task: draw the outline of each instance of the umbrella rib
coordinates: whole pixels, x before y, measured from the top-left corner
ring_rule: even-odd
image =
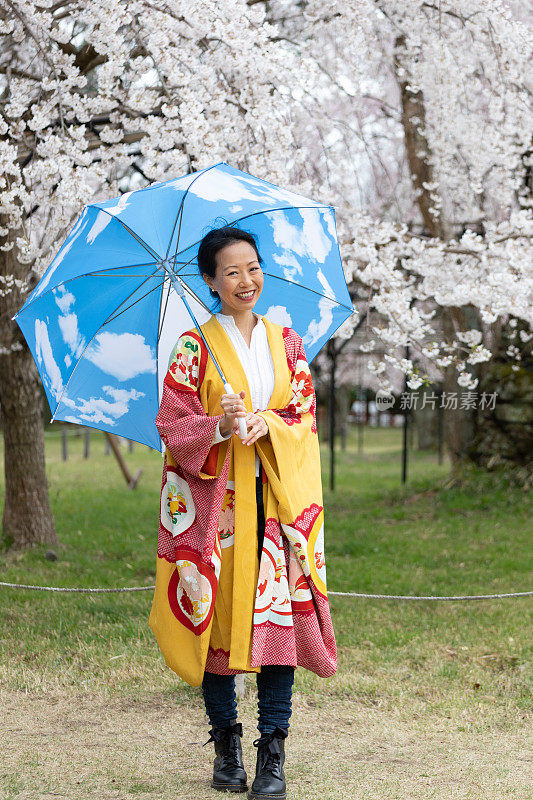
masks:
[[[178,247],[181,233],[181,229],[183,218],[184,206],[184,202],[187,194],[189,190],[190,186],[189,186],[184,194],[182,199],[181,208],[179,216],[179,224],[175,252],[177,252]],[[171,238],[168,245],[167,254],[167,258],[170,250],[171,243],[173,238]]]
[[[161,260],[160,256],[142,239],[127,225],[121,220],[116,216],[112,214],[105,209],[101,208],[96,205],[90,204],[87,208],[94,208],[98,210],[107,214],[114,220],[121,224],[126,231],[131,234],[136,241],[149,252],[156,261],[160,262]]]
[[[165,283],[165,280],[163,276],[163,287],[159,296],[159,303],[158,310],[159,312],[157,322],[157,339],[155,345],[155,394],[158,407],[161,399],[159,396],[159,341],[161,318],[161,304],[163,300],[163,295]],[[161,446],[161,439],[159,439],[159,443]],[[167,304],[168,302],[168,292],[167,294]],[[166,303],[165,308],[166,310]]]
[[[58,283],[51,288],[40,294],[27,305],[25,309],[30,307],[39,300],[52,292],[60,286],[63,286],[77,279],[89,276],[110,277],[117,277],[113,275],[103,275],[98,269],[93,271],[74,276]],[[104,268],[107,273],[112,270],[116,270],[129,268],[154,266],[154,262],[147,262],[149,263],[134,265],[136,264],[124,265],[119,267],[109,268]],[[151,277],[154,273],[148,276],[139,275],[123,276],[126,277]]]
[[[160,338],[162,331],[163,327],[163,323],[167,308],[170,295],[171,288],[171,284],[169,280],[167,294],[165,302],[165,307],[161,316],[161,302],[160,300],[159,313],[158,331],[157,338],[157,345],[159,345]],[[158,349],[157,347],[156,355],[157,369],[158,367]],[[163,291],[161,294],[161,300],[163,295]]]
[[[322,298],[327,299],[348,310],[354,311],[353,307],[351,308],[335,298],[330,297],[308,287],[300,284],[294,281],[284,278],[278,276],[264,271],[264,275],[271,277],[298,287],[303,290],[311,292]]]
[[[164,278],[158,285],[151,288],[142,296],[136,299],[135,301],[125,308],[121,309],[116,315],[109,318],[106,321],[103,325],[108,324],[116,319],[136,304],[142,300],[146,297],[152,292],[163,286],[164,282]]]
[[[262,214],[270,213],[276,211],[294,210],[298,210],[302,208],[307,209],[331,209],[334,207],[327,205],[322,205],[300,206],[291,206],[278,208],[266,209],[248,214],[233,221],[229,226],[233,226],[237,223],[249,218]]]
[[[184,291],[186,291],[197,303],[203,307],[205,311],[211,312],[211,310],[206,304],[187,284],[183,284]],[[163,315],[163,319],[161,322],[161,333],[163,325],[164,317],[166,313],[166,303],[165,305],[165,311]],[[170,283],[169,285],[169,297],[170,295]],[[159,336],[158,339],[159,342]]]
[[[161,316],[161,300],[160,303],[160,326],[158,331],[156,351],[156,381],[158,381],[159,371],[159,346],[160,337],[162,332],[171,289],[171,284],[169,278],[169,287],[162,317]],[[210,311],[205,304],[190,288],[187,284],[182,284],[184,290],[194,298],[205,310]],[[205,339],[195,320],[194,319],[195,324],[203,338]],[[184,303],[187,308],[188,303]],[[215,366],[218,368],[215,360]],[[206,346],[209,348],[206,341]]]
[[[179,243],[179,239],[181,231],[181,225],[183,214],[184,202],[189,191],[194,182],[202,175],[224,162],[219,162],[199,172],[196,176],[190,183],[185,191],[180,204],[173,227],[169,242],[165,259],[168,259],[169,252],[177,222],[179,217],[180,221],[178,232],[178,236],[176,244],[176,254]]]
[[[231,227],[243,220],[262,214],[270,213],[275,211],[298,210],[301,208],[315,208],[332,209],[332,206],[324,205],[318,206],[314,205],[312,206],[292,206],[277,208],[265,209],[246,215],[235,220],[228,225]],[[198,245],[201,241],[201,239],[186,247],[187,250]],[[177,249],[173,257],[174,263],[178,254]],[[189,264],[192,259],[190,261],[185,263]]]
[[[181,229],[181,221],[183,214],[183,208],[184,200],[188,191],[188,187],[181,200],[175,220],[173,226],[169,240],[165,257],[167,260],[174,233],[178,219],[180,219],[180,231]],[[179,239],[179,231],[178,233],[178,241]]]
[[[161,307],[164,288],[160,292],[158,308],[157,333],[157,337],[155,351],[156,359],[155,382],[155,392],[157,404],[159,406],[161,398],[159,396],[159,342],[162,329],[161,314]],[[168,289],[165,305],[165,310],[163,313],[163,319],[166,309],[170,293],[170,288]],[[161,446],[161,438],[159,443]],[[164,280],[163,282],[163,287],[164,287]]]
[[[183,287],[186,292],[200,305],[207,311],[211,313],[211,310],[199,296],[186,284],[184,284]],[[165,305],[165,311],[163,312],[163,316],[161,320],[161,325],[158,336],[158,343],[163,328],[164,318],[166,314],[166,310],[170,293],[170,282],[169,284],[169,291]]]
[[[182,269],[190,264],[194,260],[195,256],[191,256],[193,257],[188,261],[183,263],[179,269],[181,270]],[[179,270],[177,272],[178,275],[181,274]],[[200,274],[199,272],[195,274],[198,276]],[[174,264],[176,263],[174,259]]]
[[[264,272],[263,274],[276,279],[282,281],[289,283],[296,286],[301,289],[305,291],[311,292],[323,298],[334,302],[338,305],[350,310],[350,307],[345,305],[345,304],[335,298],[330,297],[310,288],[311,287],[304,286],[294,281],[272,274],[273,273]],[[197,273],[179,273],[180,277],[197,277]],[[351,310],[353,311],[353,307]]]
[[[199,296],[186,284],[184,284],[184,288],[188,293],[189,295],[195,299],[195,301],[199,303],[205,310],[210,312],[211,314],[211,310]]]
[[[70,381],[80,362],[83,355],[93,340],[102,328],[108,323],[110,318],[108,317],[96,330],[84,348],[73,369],[57,402],[56,411],[68,387]],[[133,290],[123,302],[127,301],[146,281],[142,283]],[[150,277],[152,277],[159,270],[155,270]],[[55,415],[55,410],[51,420],[52,422]]]
[[[138,274],[124,274],[124,273],[119,276],[122,277],[132,277],[147,278],[152,277],[154,273],[146,274],[136,273]],[[116,277],[116,276],[101,274],[100,273],[100,277]],[[94,275],[98,275],[98,273],[88,273],[84,274],[90,276]]]

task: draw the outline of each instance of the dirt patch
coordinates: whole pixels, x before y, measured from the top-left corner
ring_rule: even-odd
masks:
[[[96,695],[55,696],[5,692],[0,695],[0,797],[4,800],[49,800],[53,798],[113,800],[214,800],[222,795],[209,787],[213,757],[212,744],[202,747],[209,735],[201,697],[192,694],[187,704],[175,703],[168,693],[155,693],[142,698],[104,697]],[[289,800],[429,800],[501,800],[530,798],[531,763],[524,726],[476,733],[460,730],[455,721],[441,718],[405,721],[405,715],[336,700],[316,708],[295,693],[287,753],[286,770]],[[245,731],[243,742],[245,764],[251,777],[255,768],[255,749],[251,744],[258,735],[256,727],[255,696],[253,689],[241,703],[241,717]]]

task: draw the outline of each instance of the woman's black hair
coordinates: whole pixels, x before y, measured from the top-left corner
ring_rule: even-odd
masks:
[[[213,278],[216,276],[216,254],[225,247],[240,241],[245,241],[253,247],[256,253],[258,262],[261,264],[263,260],[260,255],[254,235],[248,232],[230,225],[225,226],[213,229],[206,234],[201,241],[198,250],[197,261],[200,274]],[[214,298],[218,298],[218,293],[210,288],[210,293]]]

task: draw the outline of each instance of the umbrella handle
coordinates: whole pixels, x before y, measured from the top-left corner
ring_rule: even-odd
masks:
[[[239,433],[241,440],[245,439],[247,435],[247,426],[244,417],[237,418],[239,429]],[[233,394],[234,392],[230,384],[227,381],[224,385],[225,391]]]

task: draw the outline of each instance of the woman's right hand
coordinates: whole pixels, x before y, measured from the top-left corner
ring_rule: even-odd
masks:
[[[224,412],[224,416],[220,422],[219,429],[222,436],[227,437],[230,432],[235,433],[239,433],[238,422],[238,418],[246,416],[246,409],[243,400],[245,396],[245,389],[238,394],[223,394],[221,397],[221,405]]]

